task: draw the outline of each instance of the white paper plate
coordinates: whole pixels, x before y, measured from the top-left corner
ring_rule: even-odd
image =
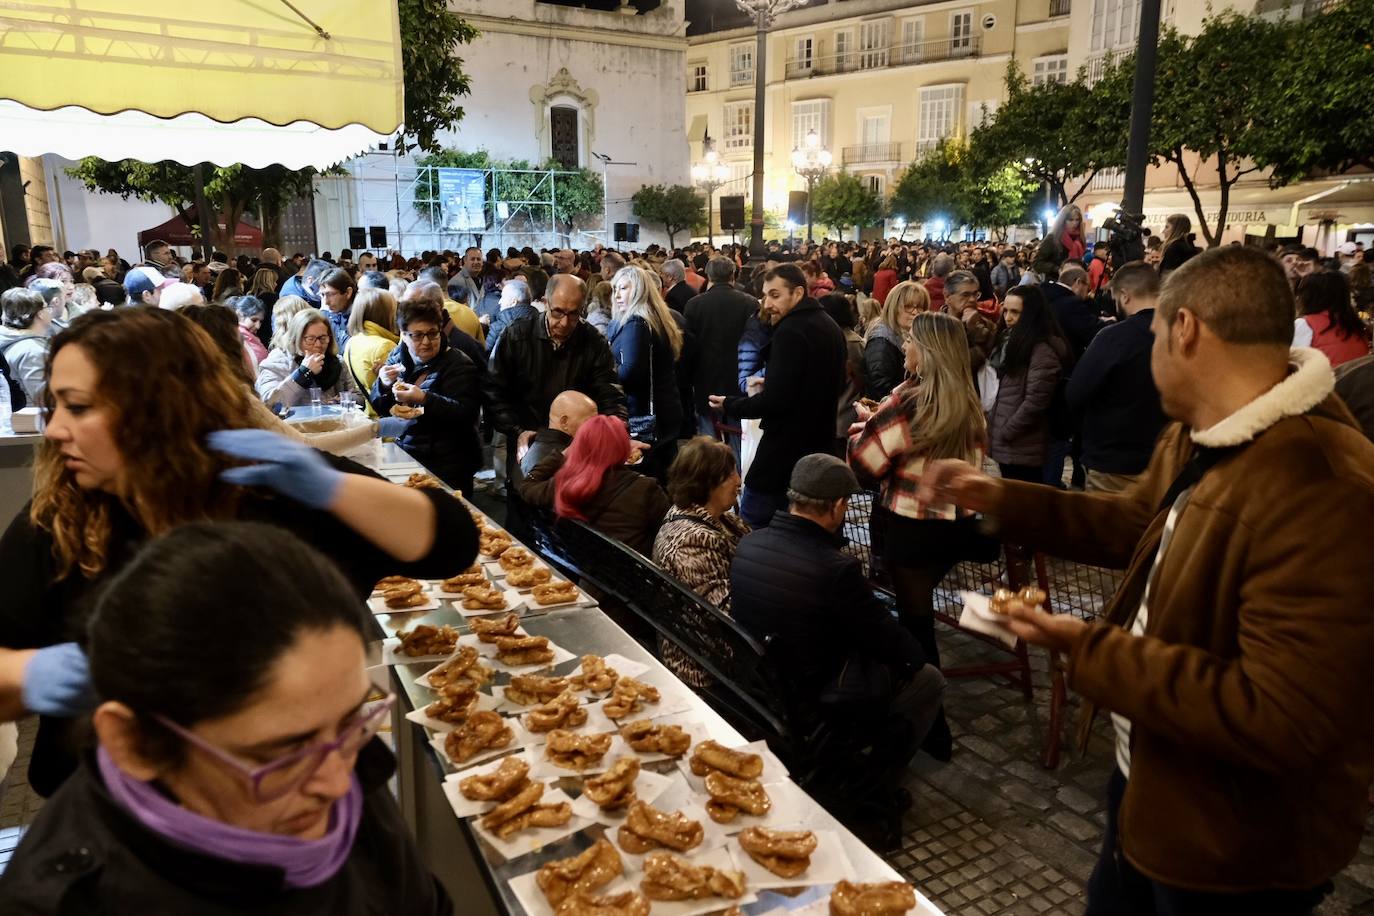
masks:
[[[745,894],[737,899],[713,897],[702,900],[674,901],[651,901],[653,916],[698,916],[726,909],[733,905],[744,906],[758,899],[752,888],[746,884]],[[718,847],[688,858],[693,865],[709,865],[722,870],[741,871],[729,848]],[[626,858],[627,880],[638,891],[643,878],[642,869],[643,857],[638,857],[634,864],[636,869],[630,872],[631,862]],[[659,850],[675,855],[671,850]]]
[[[469,634],[461,637],[458,644],[474,646],[483,658],[484,662],[498,671],[521,673],[530,673],[553,667],[577,657],[550,640],[549,646],[553,653],[553,659],[548,662],[519,666],[511,666],[496,658],[497,646],[493,643],[483,643],[477,636]]]
[[[484,813],[497,805],[497,801],[486,801],[470,800],[463,795],[459,787],[459,783],[470,776],[489,775],[496,771],[508,757],[503,757],[483,766],[470,768],[461,772],[447,775],[443,783],[443,790],[456,816],[463,818],[471,817]],[[523,751],[507,756],[529,760],[528,752]]]
[[[375,615],[386,615],[401,614],[437,610],[443,605],[430,593],[425,593],[428,600],[423,604],[414,607],[398,608],[392,608],[386,605],[384,598],[378,597],[370,598],[367,603],[370,611]]]
[[[788,770],[778,758],[768,748],[765,741],[760,740],[732,748],[743,753],[755,753],[763,758],[764,766],[759,781],[765,784],[784,781],[788,775]],[[704,777],[698,777],[691,772],[689,760],[697,743],[694,741],[693,748],[678,761],[678,765],[694,792],[705,794]]]
[[[479,609],[469,609],[463,606],[462,597],[445,595],[451,602],[453,609],[465,617],[503,616],[510,613],[524,614],[526,607],[526,596],[515,590],[501,589],[506,604],[505,608],[497,610],[483,608]]]
[[[554,764],[547,756],[547,742],[534,753],[531,763],[530,779],[538,780],[552,780],[570,776],[589,776],[605,772],[614,760],[621,756],[627,756],[634,753],[617,734],[613,736],[609,749],[599,762],[583,770],[568,769]]]
[[[968,591],[960,591],[960,596],[964,603],[958,624],[962,627],[995,638],[1011,648],[1015,647],[1018,638],[1004,625],[1002,616],[990,610],[990,596]]]
[[[421,725],[432,732],[444,734],[455,729],[458,725],[433,718],[425,714],[424,709],[429,705],[425,703],[425,707],[421,707],[406,713],[405,718],[410,721]],[[469,712],[495,710],[499,702],[492,696],[479,691],[476,702]]]
[[[389,665],[406,665],[418,663],[430,663],[446,661],[452,653],[443,655],[410,656],[399,652],[401,640],[395,637],[387,637],[382,644],[383,648],[382,657],[383,663]]]
[[[807,869],[795,878],[781,878],[758,863],[742,848],[732,849],[739,869],[745,873],[750,888],[761,889],[803,887],[833,883],[854,876],[853,868],[837,835],[831,831],[815,831],[818,844]],[[786,830],[805,829],[790,825]]]
[[[573,803],[574,814],[606,825],[610,828],[617,827],[624,822],[629,806],[610,811],[604,810],[584,794]],[[635,780],[635,790],[637,799],[650,805],[672,785],[673,779],[669,776],[641,769]]]
[[[512,741],[508,745],[498,748],[489,748],[480,752],[466,762],[460,763],[455,761],[450,758],[444,748],[445,734],[435,734],[431,737],[430,744],[443,760],[447,761],[455,770],[464,771],[472,767],[500,756],[504,756],[520,748],[518,743],[519,733],[514,727]]]
[[[775,829],[785,829],[787,825],[805,823],[809,815],[815,810],[816,802],[789,780],[775,783],[764,783],[764,788],[772,803],[770,809],[763,815],[750,815],[742,810],[732,822],[725,824],[716,824],[727,834],[734,835],[751,826],[765,827]],[[694,795],[694,802],[687,807],[687,815],[718,823],[711,819],[704,806],[711,796],[703,792]]]
[[[544,846],[584,829],[589,823],[574,814],[566,825],[559,827],[526,828],[502,840],[481,825],[480,819],[474,820],[471,825],[475,833],[494,848],[507,861],[536,851]],[[544,793],[538,804],[554,804],[572,801],[564,792],[556,788],[548,788]]]

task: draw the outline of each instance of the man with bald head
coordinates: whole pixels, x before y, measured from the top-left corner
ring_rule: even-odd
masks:
[[[559,274],[570,274],[574,272],[575,262],[575,253],[570,249],[565,248],[557,251],[554,255],[554,264],[555,268],[554,273]]]
[[[561,393],[555,398],[550,408],[547,427],[536,432],[528,450],[520,462],[521,474],[527,474],[542,460],[553,454],[562,454],[571,443],[578,430],[586,420],[597,414],[597,403],[581,391],[569,390]]]

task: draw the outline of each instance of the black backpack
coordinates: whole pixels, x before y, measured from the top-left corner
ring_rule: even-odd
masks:
[[[27,406],[27,398],[22,386],[14,376],[6,355],[9,348],[20,341],[31,339],[41,339],[40,335],[26,335],[5,342],[0,348],[0,371],[9,387],[11,408],[12,413],[23,409]]]

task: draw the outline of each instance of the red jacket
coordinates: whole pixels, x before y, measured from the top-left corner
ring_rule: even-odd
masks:
[[[872,297],[880,303],[885,304],[887,296],[898,282],[898,274],[894,269],[877,270],[874,276]]]
[[[923,282],[930,297],[930,311],[943,311],[945,299],[944,294],[945,278],[941,277],[931,277]]]
[[[1368,355],[1370,351],[1369,343],[1362,336],[1354,335],[1347,336],[1343,330],[1335,325],[1324,312],[1305,316],[1301,319],[1306,322],[1312,331],[1312,339],[1311,346],[1325,354],[1333,368],[1352,360]]]

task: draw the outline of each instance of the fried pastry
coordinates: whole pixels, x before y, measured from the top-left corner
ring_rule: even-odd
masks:
[[[526,548],[512,546],[501,553],[498,561],[500,566],[508,572],[515,569],[531,567],[534,563],[533,554]]]
[[[479,565],[475,564],[463,572],[457,575],[443,580],[441,587],[443,591],[451,593],[462,593],[465,588],[473,586],[480,586],[486,584],[489,580]]]
[[[548,733],[545,748],[546,758],[557,766],[566,769],[582,771],[598,764],[609,750],[611,743],[612,735],[608,733],[587,735],[578,735],[564,729],[554,729]]]
[[[711,797],[705,806],[709,816],[718,823],[732,823],[741,811],[754,815],[764,815],[771,807],[771,800],[761,784],[755,780],[732,777],[721,772],[712,772],[705,780],[706,789]]]
[[[512,677],[510,684],[505,688],[505,696],[511,702],[524,706],[532,706],[548,702],[561,694],[568,689],[568,679],[564,677],[552,677],[536,675],[517,675]]]
[[[547,637],[515,636],[496,637],[495,643],[497,647],[497,659],[512,667],[552,662],[554,658],[554,651],[549,647]]]
[[[440,481],[432,475],[420,472],[416,472],[409,475],[403,486],[411,488],[426,489],[442,489],[442,485]],[[392,415],[401,416],[396,410],[402,406],[398,405],[392,409]]]
[[[390,412],[392,416],[404,419],[414,419],[420,417],[424,412],[422,407],[397,403],[391,407]],[[423,485],[417,484],[416,487],[427,488],[441,488],[436,485]]]
[[[456,763],[463,763],[485,750],[507,747],[512,741],[515,734],[498,713],[488,710],[471,713],[464,723],[446,737],[444,745],[446,754]]]
[[[679,725],[657,725],[648,720],[641,720],[621,726],[620,733],[630,747],[637,751],[647,753],[662,753],[674,757],[679,757],[687,751],[691,744],[692,738]]]
[[[517,755],[503,759],[499,767],[492,773],[467,777],[459,781],[459,790],[465,798],[475,801],[504,801],[509,799],[522,789],[527,781],[529,767],[527,762]]]
[[[520,618],[518,614],[512,613],[501,618],[493,619],[474,618],[470,622],[472,632],[484,643],[495,643],[497,637],[515,635],[519,627]]]
[[[535,601],[541,605],[549,605],[563,603],[577,600],[579,596],[577,587],[570,582],[563,581],[555,583],[550,583],[534,586],[531,593]]]
[[[708,865],[696,866],[675,855],[667,853],[654,853],[645,859],[641,890],[650,900],[669,901],[702,899],[711,897],[738,898],[745,893],[745,880],[742,872],[721,870]]]
[[[1013,601],[1021,603],[1028,607],[1042,607],[1047,597],[1046,592],[1034,586],[1028,586],[1016,592],[1003,588],[997,589],[989,602],[989,610],[998,614],[1007,614]]]
[[[490,811],[483,815],[481,822],[483,827],[492,830],[522,813],[538,803],[546,789],[544,783],[530,782],[522,786],[515,794],[499,804]]]
[[[410,577],[395,575],[385,577],[379,580],[374,587],[374,591],[384,593],[390,589],[412,584],[419,588],[421,584],[416,580]]]
[[[607,665],[603,657],[595,655],[583,655],[581,661],[581,665],[578,674],[572,676],[571,681],[573,688],[580,691],[584,690],[603,692],[611,690],[619,678],[619,673]]]
[[[447,685],[441,690],[439,698],[425,707],[424,713],[431,718],[448,723],[455,724],[465,721],[472,707],[477,700],[476,684],[465,680]]]
[[[623,873],[623,865],[619,853],[609,841],[602,836],[594,845],[577,856],[548,862],[536,872],[536,882],[552,907],[556,910],[573,894],[585,894],[605,885]]]
[[[758,827],[749,827],[741,832],[738,839],[741,847],[752,859],[772,873],[784,878],[794,878],[804,873],[810,864],[810,858],[817,846],[817,839],[814,833],[807,831],[776,831]]]
[[[587,710],[575,694],[566,691],[532,710],[525,717],[524,722],[530,732],[547,732],[557,728],[576,728],[586,723],[588,716]]]
[[[648,916],[650,909],[649,901],[640,893],[633,891],[625,891],[614,895],[592,896],[584,894],[572,894],[555,910],[556,916]]]
[[[470,610],[491,610],[496,611],[505,610],[507,606],[505,595],[501,590],[489,585],[485,586],[477,585],[464,588],[463,608]]]
[[[455,649],[460,635],[457,629],[448,625],[437,626],[422,624],[409,631],[398,631],[396,635],[400,640],[399,652],[412,657],[419,657],[451,654]]]
[[[830,916],[897,916],[915,908],[916,900],[914,889],[904,882],[887,882],[863,884],[840,880],[833,887],[830,899]]]
[[[431,689],[441,692],[451,686],[470,683],[475,687],[491,681],[493,674],[492,670],[479,662],[480,657],[475,647],[461,645],[452,657],[426,674],[426,679]]]
[[[531,782],[482,817],[481,825],[503,839],[526,827],[543,827],[562,826],[571,819],[571,807],[566,801],[551,805],[537,804],[545,791],[544,784]]]
[[[479,549],[482,554],[492,557],[497,557],[512,546],[513,542],[509,535],[504,532],[489,529],[479,537]]]
[[[602,707],[606,716],[613,720],[621,719],[642,709],[645,702],[658,703],[660,699],[660,694],[657,688],[632,678],[623,677],[616,682],[611,697],[606,700]]]
[[[403,598],[423,593],[423,588],[420,582],[413,580],[403,581],[385,587],[382,592],[383,596],[388,599],[395,598]]]
[[[506,581],[511,587],[519,589],[529,588],[550,582],[552,574],[547,567],[538,567],[531,566],[512,569],[508,573]]]
[[[763,758],[758,754],[742,752],[727,748],[712,740],[708,740],[698,743],[690,760],[690,769],[694,775],[705,777],[715,770],[738,778],[758,779],[763,774]]]
[[[624,822],[618,830],[617,838],[622,849],[633,854],[641,854],[659,847],[668,847],[681,853],[690,850],[703,843],[704,831],[701,822],[689,818],[680,811],[666,813],[642,801],[637,801],[631,804]]]
[[[421,593],[405,594],[387,595],[384,599],[385,604],[389,609],[402,610],[421,607],[429,603],[429,597]]]
[[[617,810],[625,807],[636,801],[635,782],[640,771],[640,761],[634,757],[621,757],[614,762],[609,770],[600,775],[586,778],[583,785],[583,794],[594,802],[603,810]]]

